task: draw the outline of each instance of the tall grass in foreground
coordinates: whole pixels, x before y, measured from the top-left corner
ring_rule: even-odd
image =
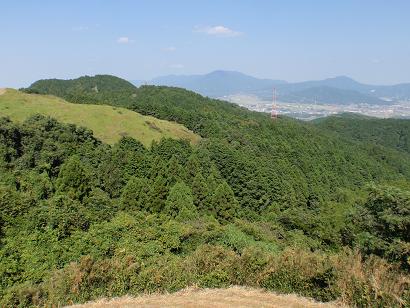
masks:
[[[96,260],[89,256],[85,256],[77,263],[72,263],[63,269],[55,271],[45,282],[39,285],[22,284],[13,288],[2,299],[1,304],[7,306],[28,306],[61,305],[84,302],[103,297],[115,297],[127,294],[132,295],[156,292],[173,292],[190,285],[212,288],[225,287],[232,285],[244,285],[263,288],[281,293],[294,293],[324,301],[337,300],[344,304],[360,307],[408,307],[410,303],[410,276],[400,272],[398,268],[377,257],[371,257],[364,261],[360,254],[349,250],[330,256],[299,250],[288,249],[278,254],[267,253],[257,248],[247,248],[239,255],[221,246],[210,245],[206,244],[201,246],[191,254],[185,257],[168,254],[157,258],[154,262],[145,263],[128,256],[116,256],[110,259]]]

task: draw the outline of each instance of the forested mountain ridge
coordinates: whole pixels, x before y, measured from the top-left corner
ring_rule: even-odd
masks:
[[[340,115],[328,117],[314,121],[318,127],[337,133],[344,137],[367,143],[379,144],[383,146],[410,153],[410,120],[404,119],[380,119],[349,114],[342,114]]]
[[[127,81],[105,75],[98,75],[94,77],[84,77],[70,81],[59,80],[57,89],[49,87],[47,80],[37,82],[26,90],[59,95],[72,102],[86,103],[100,96],[92,88],[100,86],[112,78],[119,87],[102,100],[107,104],[120,105],[144,114],[181,123],[193,131],[208,139],[204,144],[235,193],[244,196],[240,201],[242,205],[258,211],[259,207],[267,203],[284,199],[294,204],[305,204],[311,198],[329,198],[335,187],[346,187],[353,188],[371,181],[408,179],[410,174],[409,156],[375,144],[363,145],[336,138],[326,131],[318,130],[315,126],[288,118],[280,118],[275,122],[266,114],[249,111],[234,104],[202,97],[198,94],[179,88],[148,86],[133,88]],[[52,84],[58,82],[51,79]],[[100,89],[104,92],[110,89]]]
[[[35,116],[22,123],[14,123],[7,119],[0,120],[0,224],[1,228],[0,265],[0,304],[7,306],[41,306],[82,302],[98,298],[158,291],[175,291],[194,284],[203,287],[223,287],[236,284],[254,286],[285,293],[296,293],[323,301],[337,300],[352,306],[404,306],[410,301],[409,272],[410,157],[408,153],[383,145],[351,139],[315,125],[283,117],[272,121],[268,115],[249,111],[232,104],[207,98],[179,88],[147,86],[133,88],[115,78],[116,84],[125,91],[104,89],[99,79],[110,80],[110,76],[97,76],[67,82],[54,80],[52,89],[45,80],[24,91],[58,95],[72,102],[85,103],[99,99],[101,103],[122,106],[141,113],[181,123],[204,138],[195,146],[183,140],[163,139],[148,148],[133,138],[125,137],[112,146],[99,141],[89,131],[42,116]]]

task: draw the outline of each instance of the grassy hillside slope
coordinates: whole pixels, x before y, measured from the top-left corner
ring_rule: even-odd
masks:
[[[91,129],[97,138],[107,143],[112,144],[116,142],[123,136],[130,136],[140,141],[146,146],[150,146],[153,140],[159,140],[163,137],[167,137],[179,139],[187,139],[196,144],[200,137],[187,129],[183,125],[162,120],[149,116],[144,116],[138,113],[123,108],[101,105],[95,105],[91,104],[83,105],[69,103],[59,98],[52,96],[30,94],[26,94],[9,88],[5,93],[0,96],[0,116],[9,116],[12,120],[20,122],[35,114],[40,114],[52,117],[63,123],[75,124],[81,126]]]

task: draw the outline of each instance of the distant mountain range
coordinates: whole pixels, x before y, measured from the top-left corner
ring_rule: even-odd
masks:
[[[276,88],[278,100],[286,102],[297,103],[309,103],[338,104],[342,105],[367,103],[368,104],[390,104],[399,101],[410,101],[410,83],[399,84],[390,86],[379,86],[363,84],[345,76],[340,76],[321,80],[292,83],[282,80],[262,79],[253,77],[239,72],[218,70],[205,75],[170,75],[155,78],[147,82],[148,84],[180,87],[188,89],[209,97],[220,98],[232,95],[240,94],[255,95],[262,99],[272,99],[272,89]],[[136,85],[141,85],[142,81],[131,81]]]

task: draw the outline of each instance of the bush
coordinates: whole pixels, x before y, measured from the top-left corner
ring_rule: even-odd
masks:
[[[343,304],[360,307],[404,307],[409,304],[410,277],[399,273],[398,268],[377,257],[363,261],[360,253],[347,250],[343,253],[327,256],[323,254],[289,249],[277,254],[268,253],[256,247],[244,249],[241,255],[221,246],[203,244],[186,257],[170,254],[158,255],[143,261],[128,255],[118,255],[111,258],[97,259],[90,256],[84,256],[77,262],[73,262],[61,269],[56,271],[44,282],[34,285],[29,283],[17,284],[3,293],[0,304],[4,306],[46,306],[79,303],[103,297],[114,297],[128,294],[133,295],[156,292],[173,292],[191,285],[210,288],[225,287],[233,284],[265,288],[280,293],[294,293],[324,301],[337,300]]]
[[[314,298],[318,300],[326,301],[337,299],[338,293],[334,287],[335,279],[335,273],[333,265],[331,261],[328,257],[319,254],[309,253],[304,251],[286,250],[285,252],[277,256],[269,263],[259,279],[261,285],[265,288],[283,293],[295,293]]]

